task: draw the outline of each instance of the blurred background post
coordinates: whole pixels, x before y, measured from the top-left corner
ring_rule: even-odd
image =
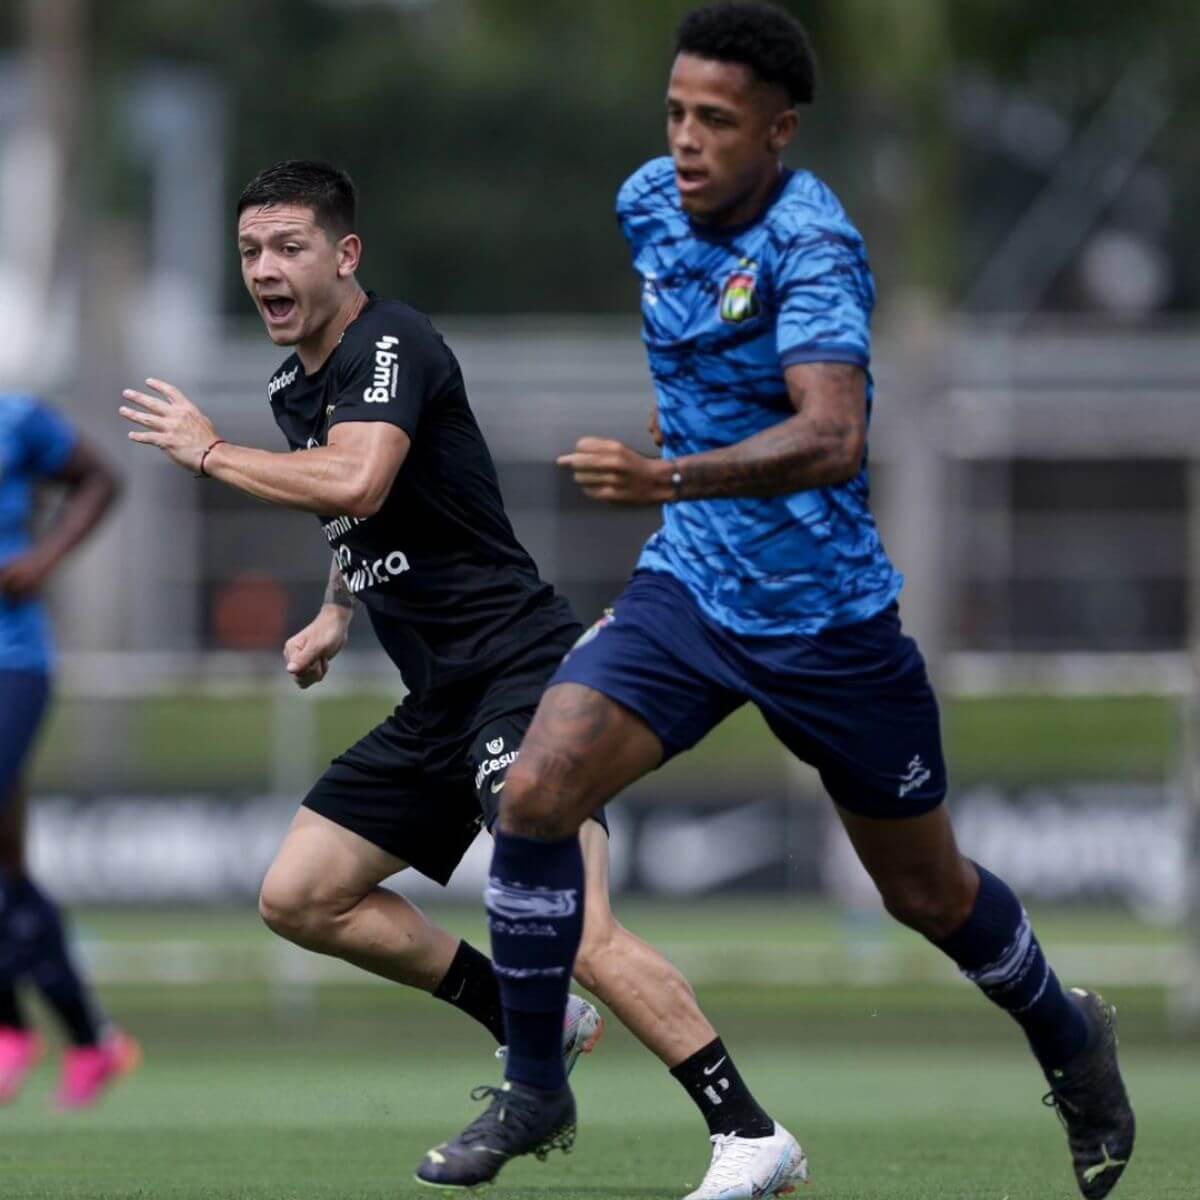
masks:
[[[265,386],[279,360],[242,292],[233,242],[233,200],[255,170],[284,157],[325,157],[347,168],[360,187],[366,285],[430,312],[459,356],[520,537],[586,622],[617,592],[657,514],[607,511],[585,502],[551,464],[580,434],[611,434],[645,450],[651,391],[638,335],[637,288],[611,213],[620,181],[663,147],[662,94],[674,25],[688,4],[502,0],[23,1],[0,10],[0,386],[34,388],[62,406],[121,462],[130,484],[121,515],[64,573],[52,597],[64,656],[58,708],[34,772],[33,858],[49,888],[74,904],[84,949],[102,983],[133,1007],[202,1005],[217,987],[273,1029],[320,1020],[321,998],[391,1012],[364,976],[282,945],[257,927],[253,907],[259,880],[298,800],[326,761],[387,712],[403,693],[363,622],[325,683],[301,695],[282,674],[279,647],[319,606],[329,560],[312,521],[188,478],[155,455],[128,453],[115,413],[120,388],[154,374],[181,384],[234,440],[279,448]],[[1193,1056],[1200,1019],[1200,259],[1198,27],[1190,0],[1015,6],[988,0],[790,0],[819,47],[822,88],[790,159],[830,181],[865,234],[878,278],[872,480],[887,545],[907,579],[901,614],[925,647],[941,691],[960,838],[1033,904],[1061,973],[1126,995],[1136,1028]],[[786,988],[816,1006],[829,990],[860,989],[869,1010],[908,994],[950,996],[958,981],[925,945],[880,923],[813,776],[788,761],[753,714],[739,712],[699,750],[639,786],[613,813],[615,888],[633,926],[664,943],[700,988]],[[486,849],[478,844],[447,892],[405,881],[458,927],[477,930]]]

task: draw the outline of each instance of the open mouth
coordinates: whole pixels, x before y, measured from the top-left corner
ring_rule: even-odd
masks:
[[[677,184],[681,192],[689,192],[698,190],[707,184],[709,177],[707,171],[697,168],[690,168],[676,167],[676,174]]]
[[[286,320],[292,313],[295,308],[295,301],[290,297],[275,295],[262,297],[263,306],[270,320],[276,322]]]

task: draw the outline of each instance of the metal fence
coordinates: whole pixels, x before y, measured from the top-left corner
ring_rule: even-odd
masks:
[[[876,350],[877,395],[871,441],[875,504],[889,549],[907,578],[903,614],[934,658],[951,652],[951,677],[969,686],[989,654],[1023,672],[1046,654],[1074,679],[1089,658],[1105,686],[1126,687],[1126,673],[1141,686],[1147,672],[1178,687],[1186,674],[1181,657],[1192,639],[1200,540],[1200,428],[1195,327],[1130,331],[1065,325],[1025,327],[950,321],[938,327],[882,333]],[[512,522],[546,575],[563,589],[586,620],[620,588],[657,513],[614,510],[587,502],[553,465],[553,458],[585,433],[609,434],[650,451],[645,425],[653,398],[635,326],[627,321],[528,320],[502,323],[445,322],[445,332],[463,365],[472,401],[496,457]],[[194,482],[164,461],[114,440],[110,406],[83,392],[80,382],[76,405],[86,423],[106,436],[130,472],[131,494],[121,518],[57,596],[67,650],[165,651],[186,654],[222,648],[219,602],[230,583],[249,576],[278,581],[293,625],[318,604],[327,567],[326,549],[310,518],[266,507],[218,486]],[[213,415],[224,436],[270,447],[281,445],[266,404],[265,383],[282,356],[256,330],[234,330],[177,380]],[[170,368],[149,359],[132,367],[138,377]]]

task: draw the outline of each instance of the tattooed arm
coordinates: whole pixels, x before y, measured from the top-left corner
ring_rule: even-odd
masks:
[[[352,611],[354,602],[354,597],[346,583],[335,556],[331,561],[329,577],[324,599],[325,605],[332,605]]]
[[[675,460],[674,466],[682,477],[680,499],[749,496],[766,497],[840,484],[852,478],[860,470],[866,438],[866,373],[858,366],[833,363],[799,364],[788,368],[785,376],[795,415],[735,445]]]
[[[860,470],[866,437],[866,374],[860,367],[835,362],[791,365],[784,374],[795,415],[732,446],[671,460],[650,459],[611,439],[581,438],[573,453],[559,457],[558,464],[571,469],[586,494],[595,499],[624,504],[657,504],[671,501],[743,496],[766,497],[839,484],[853,477]]]

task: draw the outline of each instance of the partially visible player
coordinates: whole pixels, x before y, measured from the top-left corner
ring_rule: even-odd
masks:
[[[94,1105],[108,1084],[133,1067],[141,1056],[134,1040],[107,1023],[69,952],[61,912],[28,874],[24,853],[27,795],[21,776],[50,700],[54,655],[49,618],[39,594],[69,552],[95,529],[118,493],[118,481],[111,467],[62,415],[29,395],[0,395],[0,1104],[14,1100],[43,1052],[42,1036],[29,1026],[17,992],[20,984],[38,990],[61,1023],[68,1040],[56,1102],[64,1110]],[[31,530],[35,497],[41,484],[61,485],[68,493],[52,521],[35,540]]]
[[[592,638],[569,655],[544,696],[503,795],[488,896],[493,952],[506,1012],[540,1009],[549,1028],[560,1018],[565,976],[578,942],[578,917],[554,918],[535,940],[524,921],[498,920],[530,897],[580,895],[582,872],[575,835],[581,821],[630,783],[696,742],[739,705],[753,703],[788,750],[817,769],[860,858],[894,917],[927,937],[1024,1030],[1065,1124],[1079,1189],[1091,1200],[1109,1193],[1134,1148],[1134,1119],[1117,1065],[1113,1009],[1092,992],[1066,993],[1051,970],[1020,902],[1004,882],[959,852],[948,812],[937,704],[916,644],[902,633],[896,603],[902,581],[885,553],[869,508],[866,439],[872,396],[869,325],[875,290],[862,238],[829,188],[809,172],[787,170],[780,158],[798,128],[797,106],[812,100],[814,71],[807,35],[795,20],[774,5],[730,3],[696,10],[681,25],[665,106],[670,156],[648,162],[623,185],[616,208],[642,282],[642,310],[665,458],[650,459],[611,439],[584,437],[561,461],[590,497],[615,504],[663,504],[664,526],[649,539],[632,579]],[[444,1185],[476,1186],[573,1119],[574,1103],[561,1071],[548,1087],[528,1066],[554,1066],[523,1042],[504,1072],[511,1087],[538,1088],[527,1124],[515,1129],[495,1102],[460,1137],[429,1152],[418,1176]],[[735,1149],[762,1172],[750,1195],[769,1195],[788,1185],[788,1165],[740,1139]],[[710,1174],[696,1196],[729,1200],[724,1168],[734,1147],[717,1140]]]
[[[238,241],[243,277],[273,341],[296,348],[267,385],[273,414],[292,451],[279,453],[226,443],[184,393],[161,380],[148,381],[154,393],[128,390],[120,413],[140,428],[129,437],[160,449],[179,465],[263,500],[318,515],[333,553],[326,603],[284,647],[286,667],[302,687],[320,682],[346,642],[356,596],[410,691],[394,713],[335,760],[308,793],[262,886],[261,913],[273,931],[311,950],[340,957],[364,970],[427,992],[474,1018],[514,1055],[518,1032],[534,1020],[563,1075],[600,1034],[598,1011],[578,996],[547,1030],[538,1013],[502,1013],[498,983],[488,957],[427,919],[409,900],[379,884],[410,866],[444,885],[482,826],[490,827],[543,686],[583,629],[519,543],[506,515],[492,458],[472,413],[458,361],[426,316],[400,302],[365,292],[356,278],[363,246],[356,231],[355,190],[346,174],[324,163],[278,163],[250,182],[238,201]],[[714,1137],[761,1137],[801,1162],[800,1148],[756,1102],[678,969],[616,921],[609,905],[607,828],[599,810],[578,831],[588,888],[588,920],[575,973],[667,1067],[701,1111]],[[543,935],[538,915],[583,914],[579,898],[523,896],[505,919],[527,920],[534,939]],[[748,1196],[754,1180],[734,1153],[725,1164],[729,1176]],[[500,1096],[511,1124],[526,1121],[521,1095]],[[554,1143],[568,1146],[574,1130],[561,1129]],[[716,1046],[722,1070],[710,1072]]]

